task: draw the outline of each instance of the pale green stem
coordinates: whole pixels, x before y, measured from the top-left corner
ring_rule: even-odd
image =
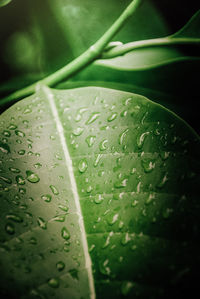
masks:
[[[0,105],[4,105],[9,102],[9,103],[14,101],[18,99],[29,95],[35,92],[36,87],[38,83],[40,83],[49,86],[53,86],[65,79],[65,80],[72,76],[72,75],[86,66],[100,56],[101,53],[114,36],[123,26],[127,20],[136,10],[143,0],[133,0],[129,5],[123,12],[120,16],[98,41],[82,54],[77,58],[59,70],[43,79],[35,83],[13,93],[8,96],[0,101]]]
[[[103,52],[100,59],[104,59],[113,58],[117,56],[123,55],[131,51],[138,49],[150,47],[166,46],[175,45],[200,45],[200,38],[174,38],[169,36],[169,37],[160,38],[144,40],[136,41],[125,44],[120,45],[113,47],[109,50]]]

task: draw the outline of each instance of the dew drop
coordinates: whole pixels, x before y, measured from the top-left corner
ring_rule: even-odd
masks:
[[[27,170],[26,173],[27,177],[26,178],[29,182],[34,183],[36,183],[40,181],[40,179],[37,174],[36,174],[33,172],[29,170]]]
[[[43,218],[39,217],[38,216],[37,222],[40,228],[44,229],[45,231],[47,228],[47,223]]]
[[[64,222],[66,217],[66,215],[58,215],[54,217],[51,219],[54,221],[60,222]]]
[[[125,137],[126,135],[129,131],[129,129],[127,129],[123,131],[119,136],[119,144],[122,145]]]
[[[6,224],[5,229],[8,234],[13,235],[15,232],[15,228],[13,224],[9,223],[10,224]]]
[[[51,202],[52,198],[51,195],[47,194],[45,194],[41,196],[41,199],[45,201],[46,202]]]
[[[77,127],[73,132],[74,137],[75,136],[79,136],[83,133],[84,129],[85,128],[79,127]]]
[[[15,134],[20,137],[25,137],[25,133],[19,130],[15,130]]]
[[[22,223],[23,222],[23,218],[18,215],[14,214],[9,214],[5,216],[7,217],[6,218],[9,220],[11,220],[18,223]]]
[[[25,150],[19,150],[18,153],[20,155],[24,155],[25,154]]]
[[[1,142],[0,143],[0,150],[3,151],[1,152],[6,154],[10,153],[10,147],[8,145]]]
[[[31,237],[29,241],[30,244],[32,245],[36,245],[37,243],[37,239],[35,237]]]
[[[111,271],[109,267],[108,268],[109,260],[107,259],[104,261],[99,263],[99,269],[102,274],[107,275],[109,276],[111,273]]]
[[[24,185],[25,184],[25,180],[21,175],[17,175],[16,177],[16,181],[18,185]]]
[[[18,127],[17,126],[11,123],[8,128],[10,130],[14,130]]]
[[[155,167],[155,162],[148,159],[144,159],[140,162],[142,162],[142,166],[145,172],[148,173],[152,172],[152,171]]]
[[[103,155],[102,154],[98,154],[96,157],[96,158],[93,165],[95,166],[93,167],[97,167],[99,163],[101,158],[102,158]]]
[[[106,139],[104,139],[104,140],[100,142],[99,147],[100,150],[103,151],[107,149],[108,140]]]
[[[103,249],[108,247],[110,244],[110,240],[114,233],[113,232],[112,230],[108,235],[106,239],[104,244],[102,246]]]
[[[131,239],[127,231],[122,237],[121,242],[121,244],[125,246],[125,245],[129,244],[128,243]]]
[[[0,179],[4,181],[5,183],[10,184],[12,183],[12,180],[3,176],[0,176]]]
[[[95,141],[96,137],[96,136],[91,135],[89,136],[85,139],[85,140],[88,145],[88,147],[92,147]]]
[[[82,159],[79,161],[78,168],[80,173],[83,173],[87,170],[88,166],[87,161],[84,157],[84,159]]]
[[[65,267],[65,266],[64,262],[60,261],[58,263],[57,261],[56,267],[58,271],[62,271]]]
[[[37,169],[41,168],[42,166],[42,164],[38,163],[37,163],[33,165],[35,166],[34,167]]]
[[[20,170],[16,168],[10,167],[9,170],[14,173],[20,173]]]
[[[168,177],[166,173],[161,179],[160,183],[156,186],[159,188],[163,188],[167,181],[168,181]]]
[[[100,114],[101,113],[95,112],[93,113],[92,113],[88,120],[87,119],[86,124],[90,124],[95,122],[93,121],[95,121],[99,118]]]
[[[70,233],[66,227],[63,227],[61,231],[61,235],[63,239],[68,240],[70,239]]]
[[[52,278],[48,280],[48,285],[52,288],[58,288],[59,286],[59,280],[56,278]]]
[[[69,273],[72,277],[73,278],[77,280],[79,279],[78,276],[78,270],[76,269],[71,269],[70,268]]]
[[[5,137],[10,137],[11,135],[10,131],[6,130],[5,131],[4,129],[3,134]]]
[[[119,214],[115,213],[113,213],[109,215],[107,219],[108,224],[111,225],[115,224],[118,220],[119,216]]]
[[[49,186],[51,190],[54,195],[59,195],[59,191],[58,190],[54,185],[51,185]]]
[[[148,197],[145,202],[146,205],[148,205],[152,203],[153,199],[155,199],[155,194],[154,193],[150,193]]]
[[[137,142],[136,140],[138,148],[140,148],[141,149],[144,143],[145,139],[149,134],[151,132],[145,132],[143,133],[137,137]]]
[[[114,183],[114,187],[117,188],[117,189],[126,187],[128,180],[129,179],[121,179],[119,180]]]
[[[95,197],[94,201],[97,205],[98,204],[102,203],[104,199],[101,194],[97,194]]]
[[[112,113],[107,119],[108,122],[111,122],[117,118],[117,113]]]

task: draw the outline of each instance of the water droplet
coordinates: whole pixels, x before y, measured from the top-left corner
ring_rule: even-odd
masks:
[[[62,261],[58,261],[60,262],[57,262],[56,267],[58,271],[62,271],[65,267],[65,265]]]
[[[11,123],[8,128],[10,130],[14,130],[18,127],[17,126]]]
[[[111,271],[109,267],[108,268],[109,260],[107,259],[104,261],[99,263],[99,269],[102,274],[107,275],[109,276],[111,273]]]
[[[160,154],[162,160],[166,160],[170,155],[170,152],[165,152],[161,151]]]
[[[16,179],[17,184],[22,185],[26,184],[25,183],[25,179],[20,175],[18,175],[17,174]]]
[[[58,288],[59,286],[59,280],[56,278],[52,278],[48,280],[48,285],[52,288]]]
[[[88,120],[87,119],[86,124],[91,124],[92,123],[99,118],[100,114],[101,113],[95,112],[93,113],[92,113]]]
[[[85,139],[85,140],[88,145],[88,147],[92,147],[95,141],[96,137],[96,136],[91,135],[89,136]]]
[[[166,173],[161,179],[160,183],[156,186],[159,188],[165,187],[164,186],[167,181],[168,181],[168,177]]]
[[[58,206],[62,211],[67,212],[69,209],[69,207],[61,205]]]
[[[97,194],[95,197],[94,201],[97,205],[98,204],[102,203],[104,199],[101,194]]]
[[[138,148],[140,148],[141,149],[144,143],[145,139],[150,133],[151,132],[145,132],[143,133],[137,137],[137,142],[136,140]]]
[[[75,136],[79,136],[83,133],[84,129],[85,128],[79,127],[77,127],[73,132],[74,137]]]
[[[128,180],[129,179],[124,178],[126,179],[121,179],[115,182],[114,185],[115,188],[122,188],[126,187]]]
[[[37,222],[40,228],[44,229],[45,231],[47,228],[47,223],[43,218],[39,217],[38,216]]]
[[[14,173],[20,173],[20,170],[16,168],[10,167],[9,170]]]
[[[100,142],[99,147],[100,150],[103,151],[107,149],[107,145],[108,141],[109,140],[105,139],[104,140]]]
[[[25,108],[23,112],[23,114],[28,114],[32,112],[33,111],[29,108]]]
[[[25,133],[19,130],[15,130],[15,134],[20,137],[25,137]]]
[[[117,118],[117,113],[112,113],[107,119],[108,122],[111,122]]]
[[[65,221],[66,215],[58,215],[54,217],[53,216],[52,221],[63,222]]]
[[[38,163],[37,163],[33,165],[35,166],[34,167],[37,169],[41,168],[42,166],[42,164]]]
[[[155,199],[155,193],[150,193],[148,197],[145,202],[146,205],[148,205],[152,203],[153,199]]]
[[[107,221],[109,225],[112,225],[114,224],[118,221],[119,215],[118,213],[112,213],[108,216]]]
[[[121,243],[121,244],[125,246],[125,245],[129,244],[128,243],[131,239],[128,232],[127,232],[122,236]]]
[[[35,245],[37,244],[37,239],[35,237],[31,237],[29,241],[30,244]]]
[[[19,188],[19,193],[21,194],[25,194],[26,193],[26,189],[24,188]]]
[[[121,286],[121,291],[122,295],[126,296],[127,295],[129,294],[134,285],[133,282],[129,281],[124,281]]]
[[[54,185],[51,185],[49,186],[51,190],[54,195],[59,195],[59,191],[58,190]]]
[[[137,206],[138,202],[139,201],[135,200],[131,203],[132,208],[133,207]]]
[[[82,159],[79,161],[78,168],[80,173],[83,173],[87,170],[88,166],[87,161],[84,157],[84,159]]]
[[[25,154],[25,150],[19,150],[18,153],[20,155],[24,155]]]
[[[6,224],[5,229],[7,233],[11,235],[15,233],[15,228],[13,224],[9,223],[10,224]]]
[[[144,159],[140,162],[142,162],[142,167],[143,167],[145,172],[148,173],[152,172],[152,171],[155,167],[155,162],[151,160],[146,158],[147,159]]]
[[[15,222],[19,223],[23,222],[23,218],[18,215],[14,214],[9,214],[5,216],[7,217],[6,218],[9,220],[11,220]]]
[[[119,136],[119,144],[122,145],[125,137],[126,135],[129,131],[129,129],[127,129],[123,131]]]
[[[5,137],[10,137],[11,135],[10,131],[6,130],[5,131],[4,129],[3,134]]]
[[[3,151],[1,152],[6,154],[10,153],[10,147],[8,145],[1,142],[0,143],[0,150]]]
[[[27,170],[26,173],[27,177],[26,178],[29,182],[34,183],[36,183],[40,181],[40,179],[37,174],[36,174],[33,172],[29,170]]]
[[[102,154],[98,154],[96,157],[96,161],[95,159],[93,166],[94,164],[94,167],[97,167],[99,163],[101,158],[103,155]]]
[[[42,199],[46,202],[51,202],[52,198],[51,195],[47,194],[43,195],[42,194],[41,199]]]
[[[105,242],[102,246],[103,249],[109,246],[110,242],[110,239],[113,235],[114,234],[112,230],[108,235],[105,241]]]
[[[95,246],[95,244],[92,244],[89,249],[89,252],[92,252],[94,250]]]
[[[0,179],[4,181],[4,182],[8,184],[12,184],[12,180],[8,178],[1,176],[0,175]]]
[[[63,239],[67,240],[70,239],[70,233],[66,227],[63,227],[61,231],[61,235]]]

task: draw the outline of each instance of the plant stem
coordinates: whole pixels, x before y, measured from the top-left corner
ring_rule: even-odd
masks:
[[[113,24],[104,34],[100,39],[87,50],[82,54],[70,63],[65,66],[54,73],[39,81],[13,93],[1,100],[0,104],[3,105],[14,101],[18,99],[29,95],[35,92],[36,87],[38,83],[43,84],[49,86],[53,86],[58,83],[65,79],[65,80],[72,76],[72,75],[86,66],[100,56],[101,53],[106,46],[114,36],[123,26],[128,19],[136,10],[143,0],[133,0],[128,6],[119,17]]]
[[[164,46],[177,45],[200,45],[200,38],[174,38],[169,36],[169,37],[160,38],[144,40],[136,41],[121,45],[116,46],[107,51],[104,51],[101,56],[101,59],[104,59],[113,58],[117,56],[123,55],[127,53],[136,49],[138,49],[150,47]]]

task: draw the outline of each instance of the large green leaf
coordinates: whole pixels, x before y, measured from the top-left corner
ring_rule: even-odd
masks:
[[[188,294],[197,283],[196,272],[199,268],[199,213],[200,207],[198,197],[200,139],[189,126],[170,111],[140,95],[109,89],[93,87],[64,90],[54,90],[43,87],[33,95],[14,105],[1,115],[1,176],[1,220],[0,257],[1,273],[0,286],[2,298],[92,298],[93,281],[97,298],[166,298]],[[90,257],[92,261],[93,273],[91,270]]]

